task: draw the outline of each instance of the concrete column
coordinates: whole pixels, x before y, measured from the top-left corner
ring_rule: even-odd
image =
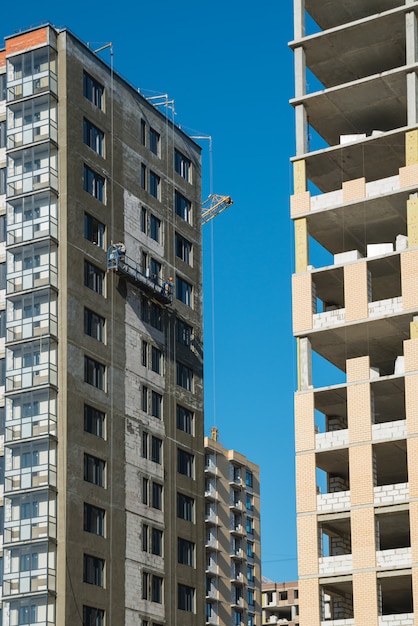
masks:
[[[300,104],[295,107],[295,121],[296,143],[296,155],[305,154],[308,150],[307,117],[304,105]]]
[[[294,0],[294,39],[296,40],[301,38],[305,36],[305,0]]]
[[[308,390],[312,385],[312,356],[311,343],[309,339],[305,337],[298,339],[298,355],[299,359],[298,366],[299,390]]]
[[[406,61],[407,65],[415,64],[418,58],[417,49],[418,51],[418,45],[417,24],[416,17],[414,12],[410,12],[405,15],[406,43]],[[418,86],[417,77],[415,72],[412,72],[407,75],[407,124],[410,126],[417,123],[418,115]]]

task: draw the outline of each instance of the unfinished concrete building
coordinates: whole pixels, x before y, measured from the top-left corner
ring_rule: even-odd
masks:
[[[199,147],[143,96],[70,32],[46,26],[7,37],[0,57],[0,271],[1,279],[0,404],[2,408],[1,453],[5,457],[4,490],[1,484],[1,532],[3,568],[2,625],[158,626],[162,624],[198,625],[204,623],[204,475],[203,464],[201,249],[201,167]]]
[[[225,449],[217,439],[217,428],[212,428],[212,438],[205,438],[205,495],[206,509],[205,513],[206,533],[205,543],[206,549],[206,625],[221,626],[261,626],[261,567],[260,522],[260,488],[259,467],[237,451]]]
[[[418,2],[410,0],[294,0],[295,30],[293,42],[295,74],[296,155],[293,159],[294,191],[290,202],[295,231],[295,272],[293,278],[293,325],[298,355],[298,387],[295,397],[295,410],[300,626],[330,624],[362,626],[393,625],[412,626],[418,602],[418,249],[418,45],[417,28]]]
[[[298,585],[298,581],[277,583],[266,580],[262,582],[262,626],[268,626],[272,624],[278,624],[281,626],[299,626]]]

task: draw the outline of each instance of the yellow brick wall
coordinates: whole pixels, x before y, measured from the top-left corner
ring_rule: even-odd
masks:
[[[308,238],[307,218],[301,218],[294,221],[295,250],[295,273],[306,272],[309,261]]]
[[[418,339],[418,322],[414,321],[413,321],[411,322],[410,323],[410,338],[413,339]]]
[[[291,217],[294,217],[302,213],[310,212],[310,191],[305,191],[300,193],[292,195],[290,198]]]
[[[370,377],[370,360],[369,356],[365,356],[356,358],[347,359],[346,364],[346,378],[348,383],[352,382],[368,380]]]
[[[374,504],[373,464],[372,459],[372,447],[368,444],[349,447],[350,488],[350,497],[352,506]]]
[[[316,511],[317,507],[316,480],[316,474],[315,453],[296,454],[296,504],[297,512],[301,513],[312,512]]]
[[[418,337],[408,340],[404,340],[404,354],[405,372],[412,372],[418,370]],[[410,325],[411,329],[411,337],[414,333],[417,322],[412,322]]]
[[[347,322],[364,319],[368,318],[368,293],[367,270],[367,266],[366,262],[362,261],[344,266],[344,285],[345,307],[345,318]]]
[[[399,175],[400,187],[403,188],[407,187],[414,186],[418,183],[418,164],[412,164],[407,166],[399,168]]]
[[[418,437],[407,438],[407,453],[408,471],[409,493],[409,498],[418,498],[418,461],[417,463],[418,455]]]
[[[418,274],[417,270],[418,264],[418,249],[412,249],[401,252],[401,288],[403,308],[404,311],[418,308]]]
[[[418,374],[411,374],[405,377],[405,403],[406,419],[407,435],[413,435],[418,434]]]
[[[409,508],[410,526],[410,537],[414,538],[418,537],[418,501],[410,502]],[[418,563],[418,541],[412,539],[411,543],[412,561],[414,563]],[[418,610],[418,605],[415,609]],[[417,591],[418,594],[418,588]]]
[[[349,443],[358,443],[371,440],[372,435],[370,387],[370,383],[359,383],[353,384],[347,386],[347,415],[349,434]]]
[[[416,617],[418,610],[418,568],[413,566],[412,571],[412,583],[413,605],[413,610]]]
[[[314,398],[313,391],[301,394],[296,394],[294,400],[295,430],[295,439],[296,451],[306,451],[315,449],[314,407]]]
[[[305,160],[294,161],[293,166],[294,188],[294,194],[297,194],[305,192],[307,188],[306,173],[306,164]]]
[[[301,579],[298,584],[299,592],[299,621],[302,626],[320,626],[320,615],[319,592],[319,584],[317,579]]]
[[[363,176],[362,178],[355,179],[342,183],[343,201],[347,202],[363,198],[366,196],[366,180]]]
[[[408,247],[412,248],[418,245],[418,198],[407,199],[407,225]]]
[[[378,626],[377,586],[375,572],[363,572],[361,573],[353,574],[353,596],[354,612],[355,626]]]
[[[375,522],[374,511],[374,507],[367,508],[353,509],[351,512],[351,525],[352,547],[353,570],[372,568],[376,566]]]
[[[292,295],[293,331],[296,333],[306,331],[312,329],[312,317],[313,313],[312,308],[312,279],[311,274],[292,275]]]
[[[414,129],[406,132],[405,135],[405,162],[407,166],[412,165],[418,163],[418,130]]]
[[[299,576],[310,576],[318,574],[318,536],[317,515],[310,515],[308,516],[299,516],[297,520],[298,554],[298,566]]]

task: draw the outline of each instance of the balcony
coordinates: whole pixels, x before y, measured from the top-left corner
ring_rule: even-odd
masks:
[[[344,511],[350,509],[350,491],[348,490],[346,491],[340,491],[331,493],[321,494],[317,494],[317,511],[323,513],[330,512]]]
[[[49,591],[54,592],[56,589],[56,581],[55,570],[51,569],[47,569],[28,572],[24,572],[8,574],[4,574],[3,584],[4,591],[3,600],[5,596],[11,596],[19,594],[33,593],[45,591]]]
[[[378,568],[387,569],[410,568],[412,565],[412,555],[410,546],[409,547],[401,548],[377,551],[376,556],[376,563]]]
[[[319,558],[319,571],[320,575],[332,576],[336,574],[351,573],[352,567],[352,554],[344,554],[342,555],[324,557]]]

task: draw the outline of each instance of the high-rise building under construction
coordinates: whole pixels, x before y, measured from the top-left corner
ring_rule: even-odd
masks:
[[[294,0],[295,32],[294,37],[295,81],[296,153],[293,158],[294,190],[291,200],[291,213],[295,229],[295,272],[293,278],[293,322],[298,354],[298,387],[295,397],[295,410],[300,626],[327,624],[373,626],[414,624],[418,595],[418,229],[418,43],[417,28],[418,2],[411,0]]]
[[[121,77],[92,50],[67,31],[47,25],[7,37],[0,53],[0,290],[1,328],[0,351],[1,461],[5,462],[0,497],[3,575],[2,624],[113,626],[195,625],[204,622],[204,470],[202,402],[201,189],[200,148],[195,142]]]

